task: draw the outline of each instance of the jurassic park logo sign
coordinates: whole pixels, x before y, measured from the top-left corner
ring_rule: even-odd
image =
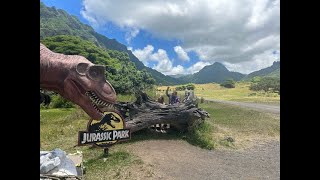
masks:
[[[121,115],[115,112],[107,112],[103,113],[105,114],[101,120],[92,120],[88,122],[87,131],[79,131],[78,138],[78,145],[80,146],[87,145],[91,145],[93,144],[99,147],[104,147],[102,148],[108,147],[118,142],[119,141],[123,141],[128,140],[131,138],[130,129],[126,129],[125,127],[125,123]]]

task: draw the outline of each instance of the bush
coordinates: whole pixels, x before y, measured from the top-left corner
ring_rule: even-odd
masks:
[[[179,86],[174,89],[177,91],[182,91],[186,89],[187,88],[183,85],[181,86]]]
[[[75,107],[74,103],[73,103],[70,101],[64,98],[57,94],[56,95],[52,95],[51,97],[51,101],[50,106],[52,108],[70,108]]]
[[[253,83],[257,83],[261,81],[261,77],[260,76],[256,76],[252,78],[251,81]]]
[[[200,103],[204,103],[205,99],[202,97],[201,96]]]
[[[274,77],[263,77],[265,78],[261,78],[261,80],[255,83],[252,83],[250,87],[250,90],[256,91],[260,91],[263,90],[265,92],[272,92],[280,94],[280,78]]]
[[[195,89],[195,85],[191,83],[188,84],[179,86],[177,86],[175,90],[178,91],[182,91],[187,89],[188,90],[194,90]]]
[[[229,79],[224,82],[219,85],[226,88],[235,88],[235,81],[233,79]]]
[[[195,89],[195,85],[190,83],[186,85],[186,89],[189,90],[194,90]]]

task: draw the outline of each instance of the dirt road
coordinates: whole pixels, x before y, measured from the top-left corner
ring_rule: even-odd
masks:
[[[151,166],[153,171],[151,177],[146,177],[146,179],[175,179],[179,180],[212,179],[222,180],[229,179],[280,179],[280,145],[279,141],[273,141],[261,143],[258,143],[253,147],[243,150],[205,150],[191,145],[184,141],[178,140],[150,140],[136,143],[129,145],[128,149],[143,160],[145,164]]]
[[[235,105],[248,108],[253,109],[264,112],[268,112],[276,114],[280,114],[280,106],[278,105],[271,105],[255,103],[242,102],[228,101],[212,99],[204,99],[208,101],[209,101],[222,103]]]

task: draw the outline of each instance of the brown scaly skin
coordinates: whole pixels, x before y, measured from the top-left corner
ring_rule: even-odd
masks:
[[[103,117],[102,112],[111,109],[116,100],[116,92],[112,86],[105,78],[105,67],[100,65],[95,65],[82,56],[74,55],[66,55],[53,52],[40,43],[40,88],[41,88],[59,93],[61,96],[80,106],[92,119],[99,120]],[[97,110],[94,106],[98,107]]]

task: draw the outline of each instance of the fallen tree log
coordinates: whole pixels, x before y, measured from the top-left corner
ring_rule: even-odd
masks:
[[[170,124],[174,128],[180,131],[187,131],[191,126],[202,123],[206,117],[209,117],[209,113],[201,109],[197,106],[196,100],[191,100],[184,103],[180,103],[175,105],[168,105],[162,104],[152,100],[146,93],[141,92],[137,94],[137,100],[134,102],[116,102],[115,106],[125,119],[126,125],[127,128],[131,129],[131,132],[135,132],[149,127],[156,124]]]

